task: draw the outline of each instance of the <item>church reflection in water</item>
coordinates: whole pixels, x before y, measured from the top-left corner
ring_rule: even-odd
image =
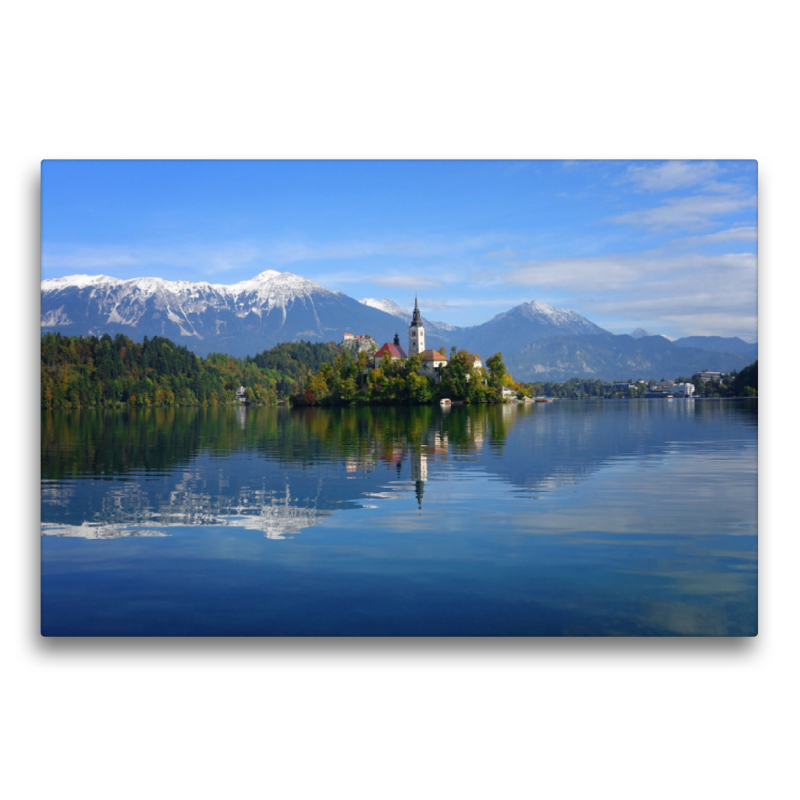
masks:
[[[395,409],[220,409],[152,410],[124,415],[51,414],[42,421],[42,533],[46,535],[103,538],[149,536],[175,526],[227,525],[257,530],[272,539],[289,538],[331,516],[335,511],[369,507],[373,500],[398,499],[413,492],[420,513],[432,481],[446,481],[471,468],[535,497],[558,487],[573,486],[614,460],[653,457],[695,438],[695,429],[680,418],[706,416],[723,431],[734,414],[757,425],[757,412],[731,405],[643,403],[636,406],[564,404],[561,409],[531,408],[532,404],[457,408],[444,413],[435,407]]]

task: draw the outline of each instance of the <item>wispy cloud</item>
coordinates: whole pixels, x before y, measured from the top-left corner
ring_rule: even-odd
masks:
[[[438,300],[433,300],[426,298],[421,298],[419,300],[421,308],[428,310],[449,310],[454,308],[458,305],[448,301]]]
[[[756,198],[752,196],[744,197],[738,196],[734,197],[712,196],[705,195],[676,198],[669,198],[663,205],[652,208],[641,209],[611,217],[607,220],[614,223],[646,227],[656,231],[667,229],[701,229],[712,225],[716,218],[756,207]]]
[[[138,268],[141,273],[165,267],[194,269],[205,275],[210,275],[227,272],[251,264],[257,264],[262,255],[259,247],[245,243],[233,243],[226,245],[207,247],[194,245],[184,247],[110,246],[90,246],[49,245],[43,248],[41,264],[46,269],[88,270],[93,271],[118,268]]]
[[[94,270],[125,266],[135,266],[140,263],[139,259],[129,251],[112,248],[88,248],[84,247],[68,252],[62,253],[50,251],[43,251],[41,261],[42,268],[58,268],[82,270]]]
[[[756,257],[750,253],[738,254],[704,255],[696,253],[669,255],[660,250],[646,253],[546,260],[525,262],[506,274],[505,279],[510,284],[524,286],[557,287],[577,291],[585,289],[607,291],[627,288],[631,285],[661,275],[677,276],[680,272],[682,280],[687,272],[694,275],[713,273],[743,273],[756,275]]]
[[[659,251],[645,253],[526,262],[505,275],[508,284],[529,287],[536,298],[578,310],[602,326],[617,330],[642,326],[662,329],[674,335],[713,333],[720,335],[755,335],[757,324],[757,257],[751,253],[731,253],[714,255]]]
[[[379,276],[367,278],[366,282],[372,283],[383,286],[413,289],[417,287],[440,287],[443,283],[432,279],[414,275],[398,274],[399,275]],[[362,277],[362,281],[366,280]]]
[[[451,258],[482,251],[489,247],[497,247],[498,237],[492,233],[478,236],[458,237],[431,236],[415,239],[410,238],[380,239],[358,241],[318,243],[296,241],[276,242],[264,245],[262,249],[263,256],[272,263],[285,263],[333,260],[347,260],[371,257],[398,256],[405,258],[419,258],[440,257]]]
[[[646,191],[670,191],[705,184],[709,186],[718,184],[716,180],[723,170],[715,161],[667,161],[653,165],[630,164],[624,174],[623,180],[634,184],[639,188]]]
[[[683,238],[675,241],[674,243],[686,246],[698,246],[706,244],[711,244],[736,241],[756,244],[758,237],[757,226],[742,226],[727,229],[713,233]]]
[[[89,246],[62,244],[49,244],[43,249],[42,266],[49,269],[100,270],[116,267],[138,267],[144,270],[160,268],[193,268],[207,275],[228,272],[253,263],[258,269],[322,262],[393,258],[406,260],[423,259],[461,259],[503,244],[494,234],[468,237],[427,237],[414,240],[409,238],[355,240],[336,242],[318,242],[301,240],[229,242],[162,247],[123,244]]]
[[[484,253],[483,256],[487,258],[502,258],[500,259],[514,258],[517,254],[513,251],[505,249],[507,250],[495,250]]]

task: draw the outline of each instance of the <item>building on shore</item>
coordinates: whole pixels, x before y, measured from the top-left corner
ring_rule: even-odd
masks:
[[[484,367],[482,359],[478,355],[474,354],[469,354],[467,357],[467,361],[471,364],[472,370],[475,371],[483,368]]]
[[[613,392],[628,392],[632,389],[637,389],[639,385],[626,382],[620,383],[604,383],[602,388],[606,391]]]
[[[695,375],[699,380],[703,382],[714,381],[720,381],[722,377],[723,373],[707,370],[703,370]]]
[[[415,305],[411,322],[409,326],[409,355],[411,356],[420,354],[425,351],[425,333],[418,305],[418,300],[415,295]]]
[[[695,392],[695,386],[691,383],[675,383],[672,388],[672,393],[674,397],[684,397],[689,398],[693,396]]]
[[[386,342],[373,356],[373,367],[378,369],[384,360],[392,361],[395,360],[406,360],[408,356],[400,344],[399,337],[396,333],[393,342]]]
[[[420,374],[426,377],[433,379],[436,383],[440,383],[442,379],[442,369],[447,366],[449,360],[447,356],[441,353],[431,349],[427,349],[420,354],[422,365],[421,363]]]
[[[356,354],[363,351],[371,354],[377,350],[377,344],[374,338],[368,335],[356,335],[349,333],[345,333],[342,341],[338,347],[349,350]]]
[[[411,321],[409,325],[408,342],[408,354],[400,343],[399,335],[395,334],[393,342],[386,342],[375,352],[367,369],[378,368],[385,360],[405,360],[416,355],[420,356],[421,362],[419,374],[433,380],[437,383],[442,382],[443,372],[450,360],[447,355],[432,349],[425,349],[425,330],[418,304],[418,300],[415,296],[415,305]],[[470,370],[466,377],[468,381],[474,373],[483,369],[484,365],[480,356],[473,354],[468,354],[467,361],[470,366]],[[350,341],[350,334],[346,334],[346,340]],[[359,337],[363,339],[372,337]]]
[[[674,382],[670,380],[661,380],[657,381],[652,381],[649,385],[649,391],[671,393],[674,385]]]

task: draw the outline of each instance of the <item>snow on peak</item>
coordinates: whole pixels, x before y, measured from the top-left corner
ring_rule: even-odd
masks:
[[[276,278],[277,278],[282,274],[278,271],[269,269],[262,272],[255,276],[250,280],[253,282],[267,282],[271,281]],[[290,275],[292,273],[283,273],[286,275]]]
[[[411,317],[411,312],[402,307],[395,302],[387,298],[383,298],[378,300],[370,298],[366,298],[360,301],[364,305],[407,320]]]
[[[523,304],[519,307],[527,317],[532,317],[543,318],[556,325],[567,322],[573,322],[583,318],[575,312],[567,309],[557,308],[542,302],[533,300],[529,303]]]
[[[41,287],[42,291],[48,291],[59,290],[72,287],[82,288],[104,284],[116,285],[122,282],[120,280],[106,275],[89,275],[81,274],[79,275],[66,276],[58,278],[47,279],[41,282]]]
[[[237,296],[246,293],[253,293],[262,299],[279,299],[279,305],[297,297],[319,293],[333,293],[320,285],[310,280],[289,272],[280,273],[273,270],[267,270],[252,278],[227,287],[215,287],[221,289],[226,289],[232,294]]]
[[[287,272],[281,273],[275,270],[265,270],[254,277],[234,284],[213,284],[203,281],[196,282],[183,280],[172,281],[155,277],[146,277],[124,280],[102,275],[75,275],[41,281],[41,291],[57,291],[72,287],[80,289],[106,286],[139,292],[149,296],[157,292],[170,294],[191,295],[204,294],[211,291],[230,297],[237,297],[242,294],[251,292],[262,298],[281,296],[284,300],[313,293],[326,293],[330,291],[303,277]]]
[[[601,332],[600,328],[575,311],[555,307],[543,302],[533,300],[528,303],[523,303],[494,317],[490,322],[498,322],[505,319],[525,319],[538,325],[542,325],[569,330],[574,333],[580,331],[589,333],[594,332]]]

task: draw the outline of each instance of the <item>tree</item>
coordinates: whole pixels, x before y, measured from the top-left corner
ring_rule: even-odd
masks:
[[[731,386],[731,392],[736,395],[753,396],[757,395],[758,389],[758,360],[752,364],[742,369],[733,379]]]
[[[471,376],[471,364],[468,360],[468,353],[464,350],[456,351],[455,346],[449,361],[442,371],[442,390],[445,394],[453,399],[466,399],[468,395],[469,384]]]
[[[502,389],[505,384],[506,372],[506,368],[502,358],[502,354],[499,352],[487,359],[486,364],[489,375],[489,385],[497,396],[501,395]]]
[[[306,396],[311,402],[318,403],[329,394],[329,390],[328,385],[321,372],[317,374],[310,376],[307,382],[306,389]]]

